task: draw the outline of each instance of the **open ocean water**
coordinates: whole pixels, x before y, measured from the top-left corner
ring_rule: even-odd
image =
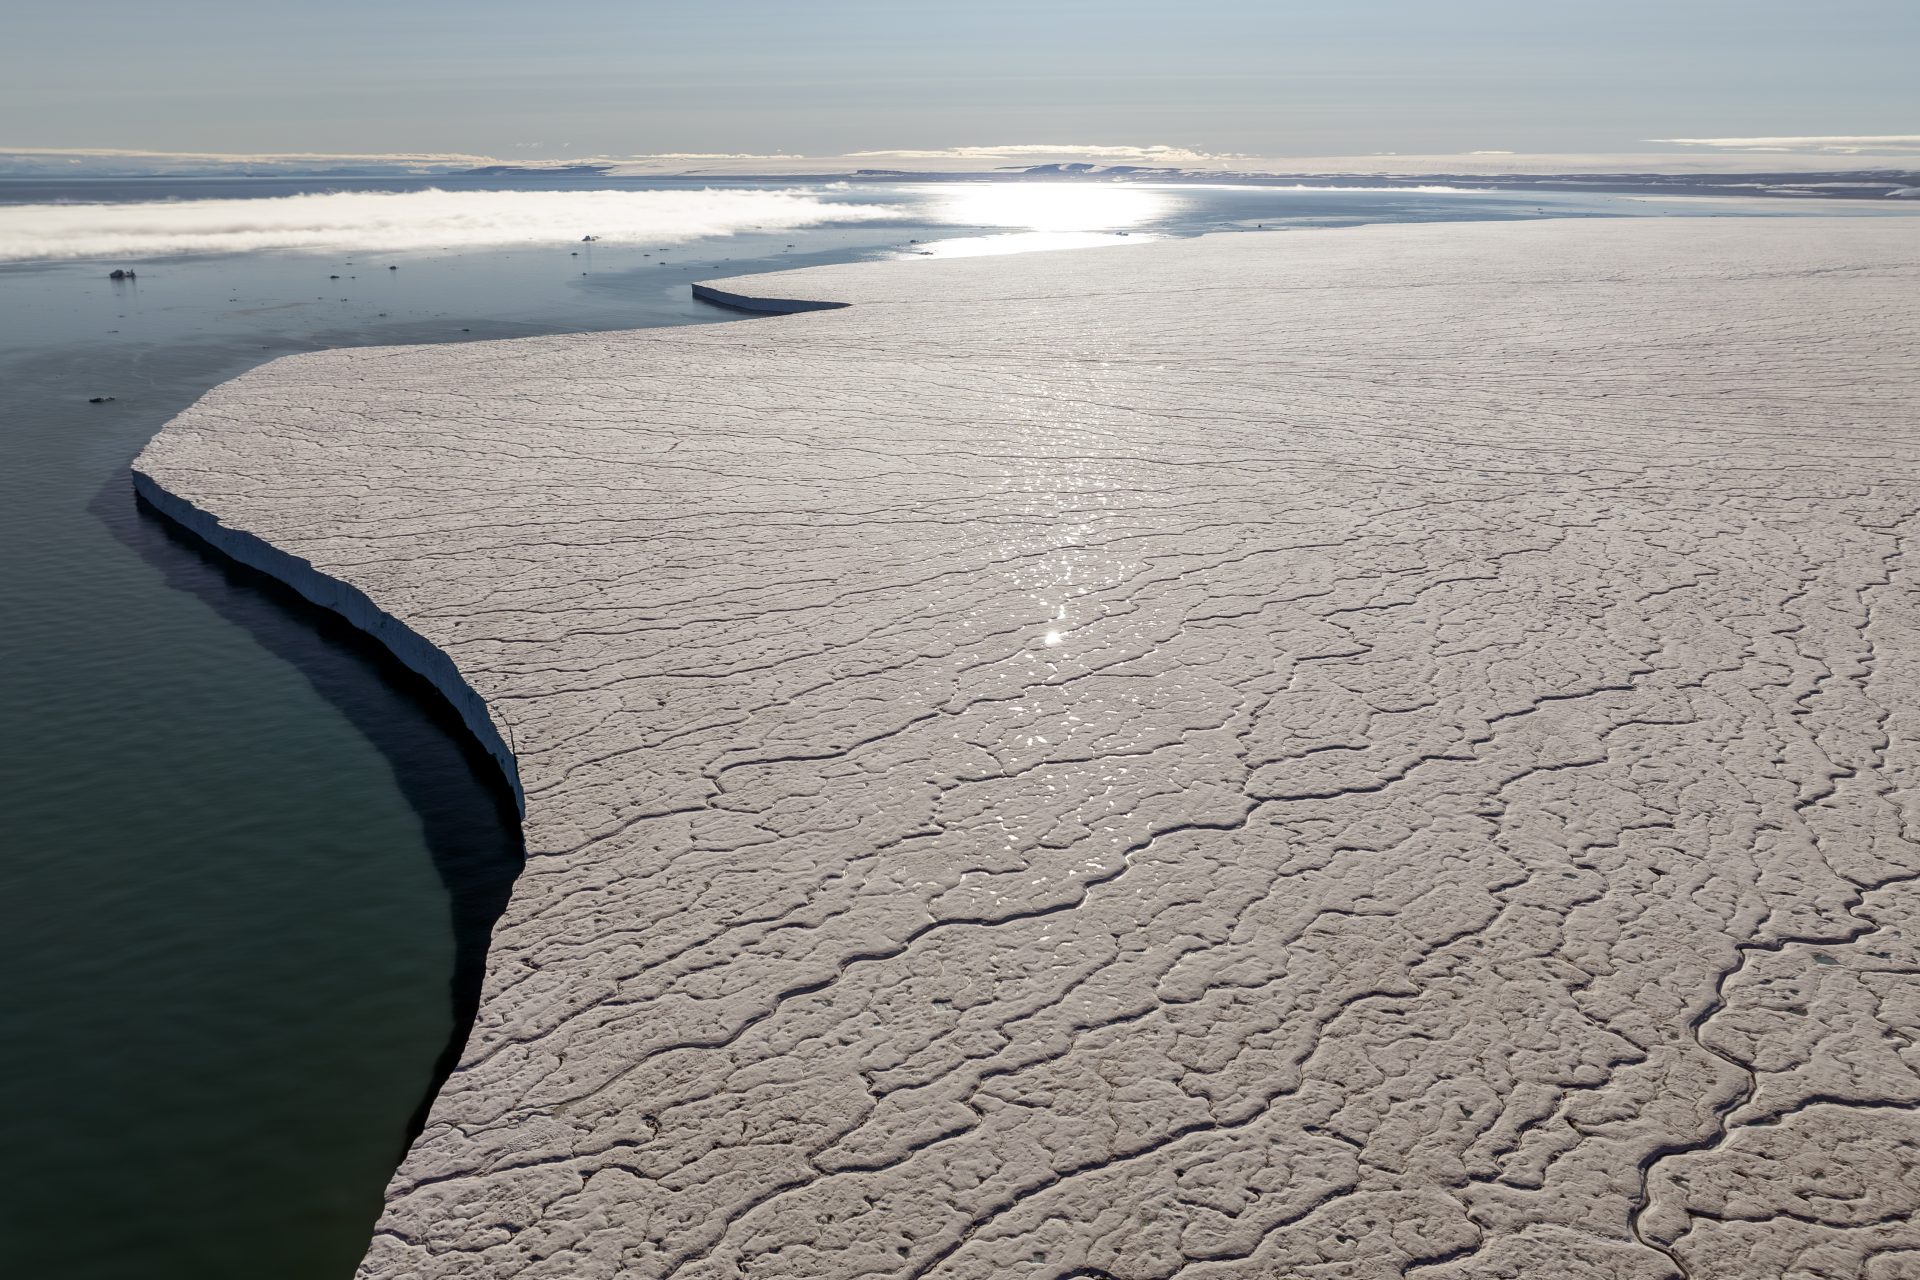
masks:
[[[346,626],[179,534],[133,499],[126,464],[156,430],[210,387],[276,355],[323,348],[696,323],[756,323],[690,300],[692,279],[869,258],[1141,243],[1157,236],[1491,218],[1811,212],[1800,203],[1657,202],[1590,194],[1021,183],[775,184],[512,178],[354,181],[0,179],[0,224],[42,230],[111,205],[120,240],[81,243],[88,256],[0,264],[0,776],[7,797],[0,871],[0,1035],[9,1099],[0,1116],[0,1235],[8,1274],[81,1280],[337,1280],[352,1275],[412,1126],[465,1032],[489,928],[519,867],[518,829],[491,767],[421,684]],[[259,248],[245,216],[200,217],[198,200],[261,201],[320,192],[428,193],[460,193],[692,191],[804,194],[837,219],[683,240],[634,233],[587,243],[602,205],[561,203],[550,240],[506,246],[434,243],[437,216],[383,239],[325,227],[333,247]],[[146,229],[179,224],[202,252],[183,256]]]

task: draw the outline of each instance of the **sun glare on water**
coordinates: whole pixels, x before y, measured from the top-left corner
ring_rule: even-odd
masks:
[[[932,212],[942,221],[963,225],[1052,232],[1132,229],[1166,214],[1174,205],[1174,196],[1163,190],[1131,185],[1030,182],[958,185],[936,189]]]
[[[924,255],[950,257],[1133,242],[1153,238],[1150,234],[1136,234],[1134,230],[1164,218],[1176,209],[1180,197],[1165,189],[1123,184],[1025,181],[1000,183],[969,183],[922,187],[915,193],[925,198],[925,216],[931,221],[980,230],[978,234],[920,244],[913,251]]]

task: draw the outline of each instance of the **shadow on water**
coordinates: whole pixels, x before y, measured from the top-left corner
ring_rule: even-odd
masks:
[[[424,1127],[432,1102],[461,1057],[478,1009],[492,927],[503,911],[526,858],[516,804],[497,764],[474,739],[438,691],[365,633],[270,576],[238,562],[170,520],[134,493],[124,471],[99,492],[91,509],[120,541],[157,570],[170,587],[195,596],[304,676],[389,762],[399,788],[420,819],[424,840],[448,895],[455,950],[449,992],[453,1027],[405,1134],[396,1136],[395,1166]]]

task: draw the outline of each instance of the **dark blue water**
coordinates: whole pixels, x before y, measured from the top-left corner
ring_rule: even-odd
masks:
[[[519,864],[517,831],[490,768],[414,679],[344,626],[199,546],[134,501],[126,464],[155,430],[209,387],[275,355],[316,348],[689,323],[752,323],[692,301],[686,283],[718,274],[912,253],[1001,251],[1229,229],[1499,217],[1624,216],[1671,210],[1607,197],[1210,188],[1161,189],[1124,207],[976,184],[819,190],[830,202],[887,208],[862,221],[674,245],[572,241],[458,250],[281,252],[0,265],[0,780],[8,797],[0,871],[0,1025],[10,1104],[0,1116],[0,1223],[10,1275],[171,1280],[350,1276],[414,1119],[463,1033],[489,928]],[[279,179],[0,181],[0,205],[268,198],[317,190],[660,188],[598,179],[303,182]],[[137,268],[133,283],[106,280],[108,265]]]

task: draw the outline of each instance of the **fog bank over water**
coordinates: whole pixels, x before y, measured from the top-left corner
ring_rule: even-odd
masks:
[[[612,242],[680,243],[749,230],[772,231],[891,217],[898,212],[884,205],[836,203],[814,192],[763,190],[452,191],[432,188],[408,192],[327,192],[264,198],[0,206],[0,259],[12,261],[260,250],[402,250],[551,243],[592,235]]]

